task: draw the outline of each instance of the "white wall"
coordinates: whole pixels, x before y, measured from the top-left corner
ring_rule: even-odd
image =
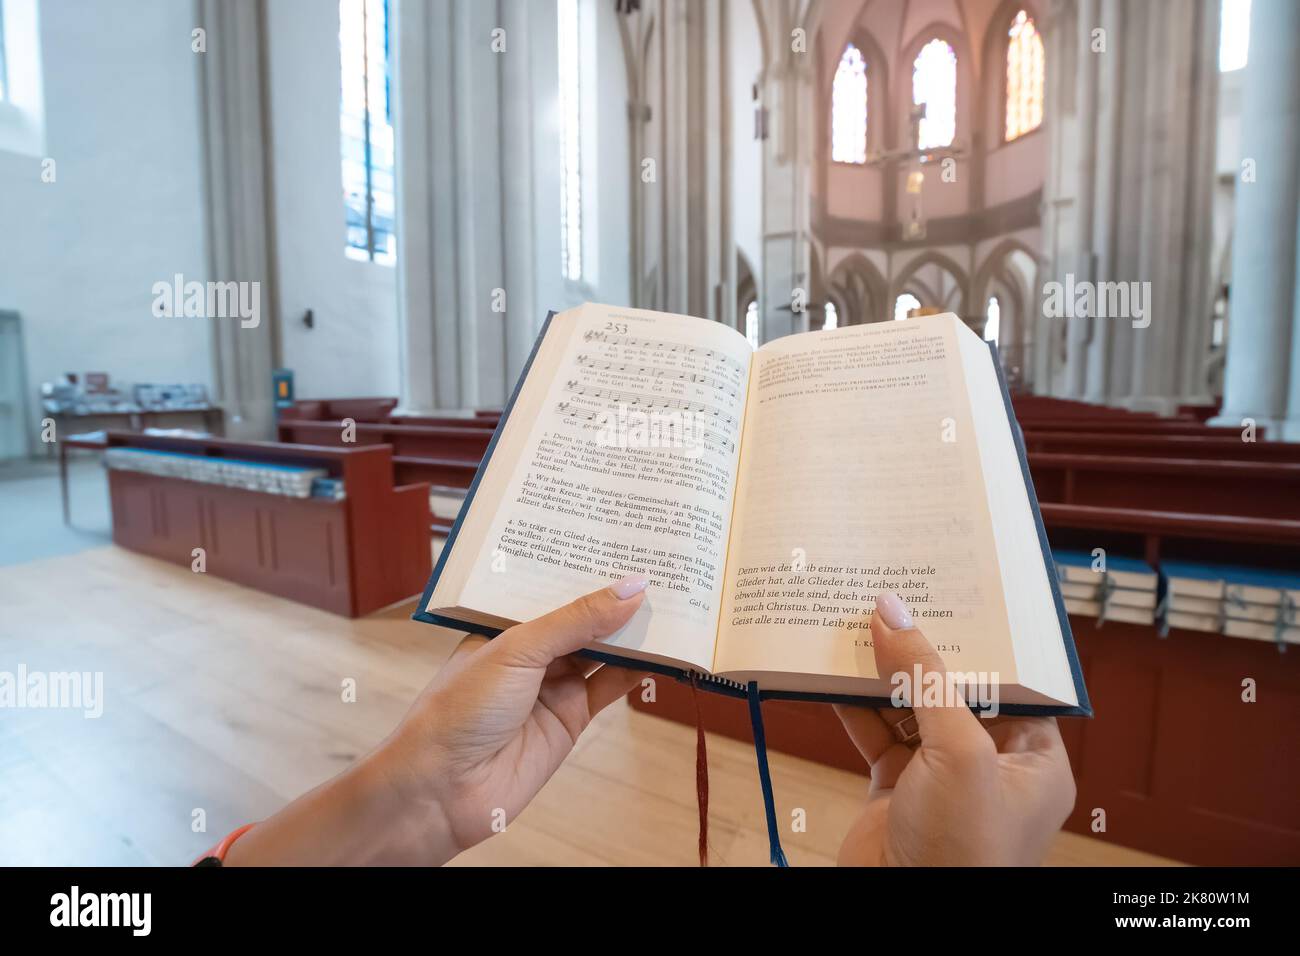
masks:
[[[23,319],[28,382],[32,389],[66,371],[105,371],[124,384],[141,381],[210,383],[209,332],[205,319],[154,318],[152,285],[181,272],[187,280],[206,280],[201,194],[197,67],[189,45],[194,16],[190,5],[169,0],[120,0],[110,3],[45,0],[39,6],[47,153],[55,162],[55,182],[43,183],[41,158],[0,151],[0,299],[0,308],[16,309]]]
[[[301,399],[399,394],[396,267],[352,260],[344,255],[345,216],[341,179],[339,119],[340,75],[338,4],[319,0],[272,0],[268,3],[269,81],[276,222],[277,293],[281,323],[282,365],[294,370],[296,391]],[[311,308],[315,327],[308,330],[300,319]]]

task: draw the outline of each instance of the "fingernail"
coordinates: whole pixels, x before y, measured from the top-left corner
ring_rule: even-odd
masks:
[[[640,574],[631,574],[610,585],[610,589],[620,600],[627,600],[645,590],[649,582],[647,576]]]
[[[913,628],[914,624],[912,616],[903,602],[897,595],[891,592],[881,592],[876,595],[875,607],[885,624],[892,630]]]

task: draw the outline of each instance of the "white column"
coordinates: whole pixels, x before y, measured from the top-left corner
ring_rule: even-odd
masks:
[[[1142,169],[1141,245],[1138,281],[1149,284],[1150,298],[1144,303],[1146,327],[1133,327],[1132,388],[1126,404],[1132,409],[1168,414],[1175,411],[1179,396],[1179,341],[1193,321],[1186,292],[1192,276],[1201,274],[1196,263],[1208,258],[1208,248],[1194,249],[1190,242],[1189,206],[1198,200],[1193,187],[1210,188],[1194,165],[1213,162],[1213,154],[1199,147],[1201,136],[1214,137],[1214,130],[1199,130],[1192,121],[1198,76],[1211,65],[1197,62],[1197,37],[1204,24],[1199,4],[1155,0],[1147,5],[1150,24],[1160,28],[1148,30],[1144,65],[1147,72],[1146,125],[1146,154]]]
[[[505,377],[507,391],[512,388],[528,358],[544,315],[537,297],[535,241],[533,119],[536,114],[529,39],[541,8],[530,14],[531,0],[501,0],[502,22],[508,36],[514,40],[508,55],[501,56],[502,138],[500,154],[502,193],[501,237],[503,246],[504,284],[508,297],[504,331]],[[554,24],[547,21],[548,35],[554,35]]]
[[[1097,111],[1094,202],[1092,230],[1089,238],[1097,276],[1112,277],[1116,275],[1116,245],[1114,232],[1120,176],[1118,147],[1122,139],[1123,95],[1121,63],[1123,51],[1117,47],[1123,31],[1123,0],[1101,0],[1095,10],[1095,22],[1081,24],[1085,43],[1080,54],[1096,60],[1097,79],[1096,106]],[[1084,398],[1092,403],[1103,404],[1109,399],[1110,379],[1110,352],[1112,322],[1096,322],[1093,326],[1088,344],[1089,353]],[[1115,38],[1116,48],[1109,47],[1102,53],[1092,51],[1092,28],[1101,28],[1108,38]]]
[[[1099,63],[1097,54],[1092,53],[1090,31],[1097,22],[1097,0],[1079,0],[1075,34],[1075,119],[1078,149],[1077,154],[1078,170],[1075,203],[1075,234],[1072,238],[1074,253],[1070,260],[1076,281],[1096,281],[1094,245],[1095,201],[1099,145],[1097,141],[1098,120],[1097,109]],[[1067,320],[1067,358],[1064,392],[1068,398],[1080,399],[1085,395],[1089,355],[1088,344],[1090,333],[1095,334],[1096,320],[1077,315]]]
[[[472,4],[450,0],[398,0],[396,18],[397,55],[398,245],[399,308],[402,342],[402,409],[409,412],[499,406],[510,396],[544,316],[538,293],[538,270],[552,267],[553,255],[543,256],[537,240],[543,226],[548,237],[559,232],[550,208],[539,214],[537,182],[557,177],[558,145],[539,156],[539,147],[554,144],[554,119],[538,98],[554,95],[555,10],[521,0]],[[540,130],[551,122],[549,140]]]
[[[1300,168],[1300,59],[1294,44],[1300,33],[1300,5],[1292,0],[1256,0],[1252,3],[1249,58],[1244,77],[1240,126],[1241,162],[1253,166],[1253,183],[1238,175],[1235,197],[1229,334],[1222,424],[1238,424],[1247,417],[1269,430],[1269,437],[1300,435],[1293,422],[1287,422],[1288,379],[1293,373],[1295,353],[1298,172]],[[1292,401],[1292,414],[1300,418],[1300,402]],[[1291,396],[1298,391],[1292,382]]]
[[[762,259],[759,269],[759,306],[762,319],[761,335],[764,341],[807,329],[809,315],[792,312],[794,289],[810,290],[811,280],[809,273],[809,180],[810,154],[809,131],[801,125],[814,110],[812,82],[812,48],[797,54],[792,48],[792,30],[799,25],[796,18],[800,6],[785,0],[770,0],[762,5],[767,26],[768,48],[760,88],[761,101],[768,112],[768,138],[764,144],[762,191]]]
[[[242,322],[211,317],[214,395],[225,411],[226,436],[248,440],[271,439],[274,428],[271,379],[278,352],[277,316],[270,263],[271,203],[266,168],[268,152],[264,131],[266,105],[264,89],[264,12],[261,0],[197,0],[197,22],[206,32],[207,51],[199,56],[205,193],[210,281],[259,283],[261,315],[257,326],[244,327]]]
[[[393,92],[395,113],[397,268],[399,335],[400,392],[399,413],[428,414],[439,408],[435,393],[435,335],[434,322],[436,295],[431,266],[431,183],[426,171],[429,160],[431,65],[429,7],[419,0],[398,0],[393,5]]]
[[[1296,216],[1297,230],[1296,250],[1297,256],[1295,271],[1296,278],[1291,331],[1291,350],[1289,380],[1288,414],[1278,437],[1286,441],[1300,441],[1300,208],[1297,208]]]

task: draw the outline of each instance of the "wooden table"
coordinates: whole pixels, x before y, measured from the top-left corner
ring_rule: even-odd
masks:
[[[61,435],[65,429],[84,427],[86,422],[101,422],[104,428],[119,427],[126,431],[142,432],[149,427],[165,427],[169,421],[179,416],[201,416],[203,430],[218,437],[224,434],[224,411],[220,406],[207,405],[194,408],[124,410],[78,413],[57,412],[44,414],[55,422],[55,435]]]
[[[71,447],[103,451],[108,445],[106,432],[97,434],[93,433],[80,436],[71,436],[57,441],[58,451],[59,474],[63,519],[65,525],[70,525],[70,512],[68,478],[67,461],[67,449]]]

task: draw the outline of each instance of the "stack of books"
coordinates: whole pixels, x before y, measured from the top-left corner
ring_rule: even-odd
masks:
[[[326,469],[284,465],[133,448],[110,448],[105,453],[105,466],[111,469],[137,472],[299,498],[311,498],[314,481],[327,477]]]
[[[311,496],[317,498],[323,498],[331,500],[344,500],[346,496],[345,484],[342,479],[330,478],[316,478],[311,484]]]
[[[1237,566],[1183,562],[1164,562],[1165,593],[1163,626],[1219,633],[1235,637],[1276,642],[1281,645],[1300,643],[1300,574]]]
[[[1159,575],[1151,566],[1140,560],[1108,555],[1095,557],[1089,553],[1053,550],[1066,610],[1069,614],[1096,618],[1098,627],[1108,620],[1150,625],[1155,623]]]

